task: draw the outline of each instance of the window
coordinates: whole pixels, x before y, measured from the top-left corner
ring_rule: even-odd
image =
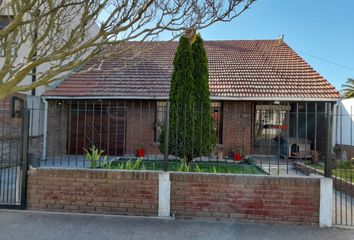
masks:
[[[166,120],[166,102],[156,102],[155,122],[154,126],[155,134],[154,141],[157,143],[159,143],[160,136],[162,129],[165,124]]]
[[[25,103],[23,99],[19,97],[15,96],[14,96],[12,97],[11,98],[10,106],[11,112],[11,117],[14,118],[21,118],[22,116],[22,111],[24,108],[24,103]]]
[[[220,102],[212,102],[211,107],[212,105],[212,117],[215,123],[214,128],[217,138],[217,144],[223,144],[223,140],[222,142],[223,136],[223,112],[222,103]]]

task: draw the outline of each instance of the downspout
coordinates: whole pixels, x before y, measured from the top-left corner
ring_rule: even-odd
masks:
[[[36,71],[37,73],[36,68],[35,66],[32,70],[32,83],[36,82]],[[31,92],[32,97],[33,96],[36,96],[36,88],[33,88]]]
[[[42,160],[46,160],[47,150],[47,138],[48,120],[48,101],[44,98],[42,98],[45,107],[44,110],[44,127],[43,138],[42,155]]]
[[[36,79],[37,69],[35,66],[32,70],[32,83],[36,82],[37,78]],[[34,34],[33,38],[34,42],[36,42],[38,37],[38,26],[36,26],[34,30]],[[33,57],[32,55],[32,59],[33,61],[37,60],[37,51],[35,51]],[[36,96],[36,88],[33,88],[31,92],[32,95],[35,96]],[[39,16],[40,13],[38,11],[35,15],[36,17]]]

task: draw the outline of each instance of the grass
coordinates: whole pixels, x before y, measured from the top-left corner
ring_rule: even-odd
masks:
[[[332,171],[332,175],[350,182],[354,183],[354,169],[333,169]]]
[[[337,164],[336,168],[332,169],[332,175],[341,179],[354,183],[354,169],[353,165],[348,165],[346,162],[344,163]],[[320,164],[316,164],[310,163],[305,165],[314,168],[319,171],[324,172],[324,166]]]
[[[251,174],[266,175],[266,173],[260,168],[254,165],[248,164],[247,163],[243,164],[221,163],[211,161],[209,162],[194,162],[182,168],[183,162],[179,161],[169,161],[168,166],[169,171],[199,172],[212,173],[222,173],[245,174]],[[155,170],[162,171],[164,166],[164,161],[153,161],[149,160],[147,161],[143,161],[139,164],[139,168],[133,165],[137,162],[132,160],[128,167],[126,167],[128,160],[120,160],[118,161],[113,161],[108,168],[106,165],[106,168],[115,169],[124,169],[147,170]]]

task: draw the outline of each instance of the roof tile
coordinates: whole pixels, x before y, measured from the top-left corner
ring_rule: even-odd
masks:
[[[209,67],[209,86],[212,97],[229,97],[237,99],[242,97],[253,98],[315,98],[339,98],[339,93],[330,83],[319,74],[285,43],[278,40],[232,40],[228,41],[205,41],[205,48],[207,52]],[[173,64],[174,55],[178,42],[151,42],[137,44],[133,51],[128,51],[118,59],[106,59],[101,62],[99,59],[94,59],[86,64],[77,72],[65,79],[55,88],[46,92],[43,96],[60,97],[123,97],[134,97],[145,98],[168,97]],[[136,54],[139,50],[144,53]]]

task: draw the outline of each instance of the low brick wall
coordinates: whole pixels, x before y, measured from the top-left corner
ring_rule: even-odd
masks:
[[[131,215],[138,215],[157,216],[158,206],[158,172],[123,171],[79,169],[30,169],[28,175],[27,208],[35,210],[62,211],[73,212],[102,213]]]
[[[275,223],[287,223],[309,225],[318,225],[319,221],[320,195],[320,179],[307,177],[283,177],[244,175],[196,173],[184,173],[170,172],[171,192],[167,192],[168,196],[160,195],[161,199],[170,197],[170,212],[178,218],[196,218],[229,219]],[[149,216],[158,216],[159,172],[77,169],[39,169],[29,169],[28,176],[27,209],[38,210],[98,213]]]
[[[320,178],[280,177],[240,175],[173,173],[171,175],[171,211],[176,217],[187,218],[203,217],[202,218],[232,219],[262,222],[281,223],[287,223],[307,225],[318,225],[319,221],[320,191]]]

